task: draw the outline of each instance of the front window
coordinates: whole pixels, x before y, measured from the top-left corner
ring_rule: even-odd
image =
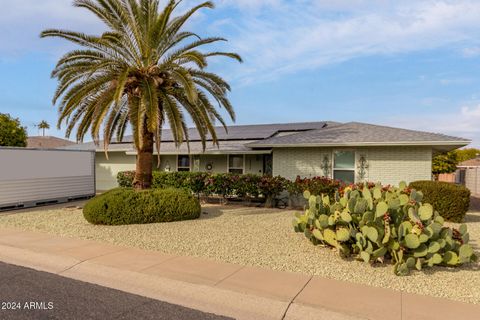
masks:
[[[242,155],[230,155],[229,158],[229,171],[230,173],[239,174],[243,174],[244,170],[243,171],[244,163],[244,156]]]
[[[190,171],[190,156],[188,155],[179,155],[178,158],[177,170],[180,171]]]
[[[333,175],[334,179],[343,181],[348,184],[355,182],[355,151],[335,151],[334,154],[334,166]]]

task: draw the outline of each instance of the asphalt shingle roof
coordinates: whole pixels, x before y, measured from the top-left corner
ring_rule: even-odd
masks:
[[[280,131],[301,131],[324,128],[327,125],[333,125],[339,123],[327,121],[322,121],[318,122],[287,123],[279,124],[267,124],[245,125],[236,125],[228,126],[228,134],[225,130],[223,126],[216,126],[217,140],[256,140],[265,139]],[[194,128],[189,128],[189,141],[201,141],[198,131]],[[174,141],[172,134],[170,129],[164,129],[162,132],[162,141]],[[125,136],[123,142],[132,142],[132,136]]]
[[[221,141],[237,141],[236,144],[243,144],[265,139],[274,135],[279,132],[300,132],[308,130],[319,129],[328,126],[338,125],[340,123],[329,121],[321,121],[319,122],[308,122],[294,123],[272,124],[244,125],[236,125],[228,126],[228,133],[226,133],[224,128],[220,126],[216,127],[217,139]],[[121,143],[112,142],[109,147],[109,151],[126,151],[131,149],[132,136],[125,136]],[[99,150],[103,148],[103,141],[99,142],[100,147],[96,147],[93,142],[85,143],[68,147],[69,149],[90,150]],[[170,129],[164,129],[162,132],[162,152],[166,143],[173,142],[173,137]],[[199,134],[195,128],[189,128],[189,139],[192,144],[197,141],[201,141]]]
[[[467,145],[470,141],[466,139],[441,134],[376,125],[354,122],[333,126],[328,126],[324,128],[283,136],[276,136],[249,144],[250,147],[298,146],[319,145],[336,145],[340,146],[344,145],[381,144],[387,145],[396,144],[413,144],[417,143],[434,144],[439,143],[452,144],[457,143],[463,145]]]
[[[268,148],[284,146],[298,147],[305,146],[334,146],[389,145],[432,145],[456,147],[467,145],[470,141],[466,139],[441,134],[354,122],[342,124],[334,122],[308,122],[300,123],[229,126],[227,135],[221,126],[217,129],[220,147],[213,146],[211,141],[207,141],[206,153],[237,152],[245,152],[260,148]],[[173,143],[170,130],[165,129],[162,135],[161,153],[188,153],[186,142],[178,148]],[[190,128],[190,153],[202,153],[203,149],[196,129]],[[109,151],[115,151],[134,152],[134,148],[129,136],[124,142],[110,144]],[[93,142],[68,146],[67,149],[82,150],[103,150],[103,141],[97,148]]]

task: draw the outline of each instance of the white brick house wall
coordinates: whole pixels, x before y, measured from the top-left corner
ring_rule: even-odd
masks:
[[[431,147],[361,147],[357,148],[339,148],[342,150],[348,149],[355,150],[357,155],[356,160],[358,163],[359,155],[365,155],[368,166],[366,173],[365,180],[396,185],[402,180],[408,182],[419,180],[431,180],[432,151]],[[290,179],[294,179],[298,175],[303,177],[324,176],[322,168],[322,162],[326,154],[330,157],[335,148],[275,148],[273,152],[273,174],[283,176]],[[331,169],[328,176],[331,176]]]
[[[299,175],[303,177],[324,176],[322,168],[322,161],[327,154],[331,162],[332,149],[326,148],[273,148],[273,175],[275,176],[279,175],[289,179],[295,179]]]
[[[103,191],[118,187],[117,180],[117,176],[118,172],[124,171],[135,170],[136,164],[136,155],[126,155],[125,152],[109,152],[109,160],[106,159],[104,152],[96,152],[96,191]]]
[[[402,180],[408,183],[417,180],[431,180],[432,176],[432,151],[431,147],[382,147],[380,148],[372,148],[368,150],[369,174],[368,180],[376,182],[379,181],[383,184],[389,184],[396,185]]]

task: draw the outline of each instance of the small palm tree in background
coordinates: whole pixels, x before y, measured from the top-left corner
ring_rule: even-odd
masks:
[[[219,76],[204,70],[210,57],[223,56],[241,61],[240,56],[234,53],[214,51],[209,53],[199,48],[226,39],[220,38],[201,38],[195,33],[183,30],[185,24],[198,9],[215,7],[209,1],[198,5],[179,16],[172,15],[181,1],[170,0],[162,10],[158,0],[75,0],[74,6],[88,9],[106,24],[109,30],[98,36],[63,30],[44,30],[40,37],[60,37],[79,45],[84,48],[69,52],[60,59],[52,73],[52,77],[57,78],[59,83],[53,99],[54,104],[59,103],[58,128],[65,121],[67,138],[76,128],[76,139],[80,142],[89,131],[95,143],[99,143],[101,130],[103,130],[104,147],[106,152],[113,136],[121,142],[127,126],[132,126],[133,140],[137,151],[136,170],[134,185],[137,189],[151,188],[154,144],[160,153],[161,131],[165,122],[169,125],[177,146],[189,140],[185,114],[190,117],[197,129],[204,146],[208,134],[216,144],[217,138],[214,125],[217,120],[227,129],[224,121],[213,101],[225,109],[230,117],[235,120],[234,110],[227,97],[230,86]]]
[[[50,128],[50,126],[47,121],[43,120],[37,125],[38,128],[42,130],[42,135],[45,136],[45,130],[51,129]]]

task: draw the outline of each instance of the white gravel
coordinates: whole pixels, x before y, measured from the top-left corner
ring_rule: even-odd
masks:
[[[61,208],[37,210],[0,216],[0,225],[50,233],[67,237],[90,239],[127,246],[137,247],[169,253],[202,257],[233,263],[323,276],[330,278],[421,294],[447,298],[470,303],[480,304],[480,264],[476,263],[457,268],[437,267],[420,272],[415,271],[408,277],[399,277],[392,274],[392,265],[378,265],[374,267],[359,261],[342,259],[333,251],[327,248],[313,246],[303,235],[294,232],[291,223],[294,211],[226,206],[205,206],[200,220],[144,225],[116,226],[92,226],[84,220],[80,209],[69,209]],[[478,253],[480,236],[480,210],[468,213],[467,220],[471,241]]]

